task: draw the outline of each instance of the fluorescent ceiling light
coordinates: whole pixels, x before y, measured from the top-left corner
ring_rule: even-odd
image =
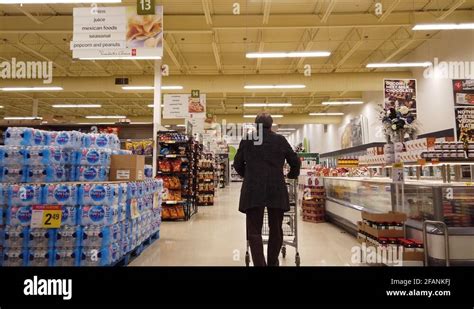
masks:
[[[296,128],[279,128],[278,131],[296,131]]]
[[[292,103],[244,103],[244,107],[288,107],[292,106]]]
[[[148,107],[153,108],[154,108],[154,104],[149,104]],[[163,109],[164,105],[164,104],[162,104],[161,106]]]
[[[4,117],[5,120],[41,120],[44,118],[40,117]]]
[[[364,102],[362,101],[329,101],[327,102],[322,102],[322,105],[357,105],[364,104]]]
[[[1,91],[60,91],[64,89],[61,87],[2,87],[4,88],[0,88]]]
[[[244,118],[255,118],[258,116],[256,115],[243,115]],[[285,116],[281,115],[271,115],[272,118],[282,118]]]
[[[301,89],[306,88],[306,85],[247,85],[243,87],[246,89]]]
[[[115,57],[105,57],[107,58],[99,57],[83,57],[78,59],[81,60],[159,60],[162,58],[159,56],[141,56],[143,57],[135,56],[123,56],[121,57],[117,56]]]
[[[124,116],[107,116],[96,115],[92,116],[85,116],[85,118],[90,119],[124,119],[128,117]]]
[[[306,52],[265,52],[247,53],[245,57],[253,59],[258,58],[298,58],[321,57],[327,57],[331,55],[331,53],[326,51],[310,51]]]
[[[0,4],[65,4],[84,3],[121,3],[122,0],[0,0]]]
[[[342,116],[345,114],[341,112],[329,112],[327,113],[309,113],[310,116]]]
[[[428,67],[432,65],[432,63],[430,62],[409,62],[405,63],[373,63],[367,64],[366,68],[393,68],[412,67]]]
[[[178,124],[177,127],[186,127],[186,125],[182,124]]]
[[[0,109],[3,109],[4,107],[5,106],[0,106]]]
[[[442,24],[420,24],[416,25],[411,29],[415,31],[426,30],[470,30],[474,29],[474,23],[469,23],[451,24],[447,23],[447,24],[440,23]]]
[[[168,128],[172,127],[169,125],[164,125],[164,127]]]
[[[54,108],[100,108],[103,106],[99,104],[56,104],[51,106]]]
[[[156,88],[153,86],[123,86],[122,89],[125,90],[153,90]],[[182,90],[183,88],[183,86],[161,86],[161,89],[164,90]]]

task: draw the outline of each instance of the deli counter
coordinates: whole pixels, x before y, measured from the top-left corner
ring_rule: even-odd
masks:
[[[444,183],[440,181],[414,181],[408,180],[403,184],[395,184],[388,178],[336,177],[324,177],[324,184],[326,191],[326,211],[328,219],[355,234],[357,230],[357,222],[361,220],[361,211],[380,213],[392,211],[406,212],[408,218],[406,225],[407,238],[423,241],[423,224],[426,220],[443,222],[442,226],[436,225],[427,225],[425,234],[428,252],[428,265],[445,265],[447,255],[450,265],[474,265],[474,186],[470,183]],[[447,233],[447,237],[442,233]]]

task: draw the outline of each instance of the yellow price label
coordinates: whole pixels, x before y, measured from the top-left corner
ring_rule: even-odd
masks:
[[[394,163],[392,166],[392,168],[399,169],[403,168],[404,166],[402,162],[398,162],[400,163]]]
[[[472,182],[466,182],[465,185],[468,186],[474,186],[474,183]]]
[[[62,219],[62,211],[60,205],[37,205],[32,207],[32,212],[31,227],[36,228],[60,228]]]

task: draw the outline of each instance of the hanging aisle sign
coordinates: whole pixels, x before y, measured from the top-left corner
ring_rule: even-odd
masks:
[[[74,8],[73,15],[74,24],[73,37],[70,47],[73,52],[73,58],[94,60],[107,59],[160,59],[163,55],[163,6],[154,6],[155,15],[139,15],[137,12],[138,7],[99,7],[94,9],[88,8]],[[148,8],[148,1],[145,0],[143,8]],[[141,10],[142,14],[151,10]],[[154,1],[149,2],[150,6]]]
[[[172,95],[164,95],[164,99],[163,102],[164,106],[163,111],[163,119],[178,119],[187,118],[188,112],[188,105],[189,95],[185,94],[174,94]]]

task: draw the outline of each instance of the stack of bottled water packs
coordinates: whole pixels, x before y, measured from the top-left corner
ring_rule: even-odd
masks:
[[[71,181],[104,181],[108,180],[111,154],[120,153],[120,141],[115,134],[86,134],[75,131],[50,132],[31,128],[8,128],[5,133],[5,146],[0,146],[0,181],[15,183],[41,183]]]
[[[13,162],[23,162],[16,167],[19,171],[15,177],[3,178],[0,184],[0,228],[0,265],[7,266],[102,266],[111,265],[142,243],[150,236],[159,232],[161,220],[161,204],[162,180],[148,179],[142,182],[118,183],[108,183],[106,177],[100,175],[100,168],[108,168],[111,153],[118,153],[118,140],[107,135],[82,134],[78,132],[48,132],[24,128],[7,129],[6,146],[2,148],[3,153],[2,167],[10,173]],[[62,214],[60,229],[31,228],[32,205],[61,205]],[[58,171],[61,167],[65,168],[64,176]],[[31,172],[43,169],[43,173]],[[53,169],[52,173],[47,172],[49,168]]]

